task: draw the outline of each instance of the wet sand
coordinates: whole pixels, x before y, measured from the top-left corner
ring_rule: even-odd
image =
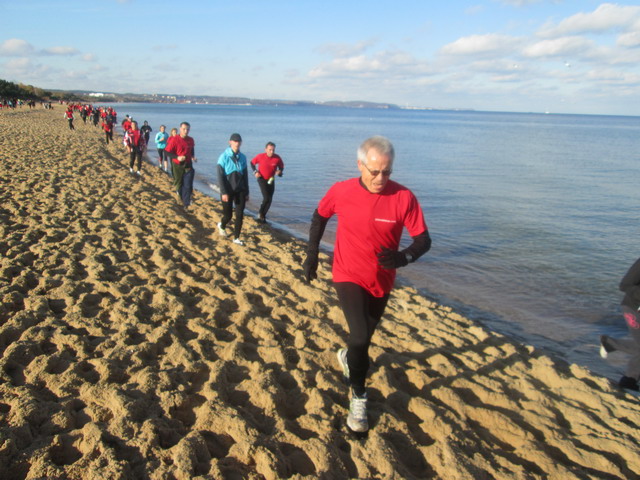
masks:
[[[216,200],[196,192],[191,210],[186,213],[171,190],[169,177],[147,163],[141,179],[131,175],[121,141],[105,147],[102,131],[76,120],[76,131],[69,131],[60,105],[53,110],[0,111],[0,162],[0,478],[134,479],[347,478],[539,479],[636,478],[640,475],[640,401],[598,376],[492,332],[404,287],[395,290],[371,349],[373,365],[369,386],[371,432],[359,438],[345,430],[348,394],[334,355],[346,337],[346,326],[331,286],[328,258],[323,255],[318,280],[309,286],[301,280],[304,242],[245,218],[244,248],[215,233],[222,209]]]

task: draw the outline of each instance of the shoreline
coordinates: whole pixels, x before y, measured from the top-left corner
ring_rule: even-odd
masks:
[[[344,430],[349,398],[334,356],[345,337],[344,321],[331,287],[327,254],[322,254],[318,280],[309,286],[300,280],[305,243],[277,229],[263,228],[247,215],[243,230],[244,248],[216,235],[220,202],[194,190],[195,203],[187,215],[171,194],[169,178],[152,163],[140,180],[129,174],[122,142],[106,147],[100,129],[80,124],[71,133],[59,110],[0,112],[0,127],[14,134],[0,138],[0,157],[8,167],[1,172],[0,311],[0,469],[13,477],[121,478],[160,477],[260,478],[630,478],[640,473],[640,402],[586,369],[563,362],[487,329],[404,286],[393,291],[388,310],[370,349],[374,365],[370,383],[371,430],[366,438],[356,438]]]
[[[619,379],[626,362],[622,356],[614,356],[605,362],[597,355],[599,335],[604,334],[618,336],[626,334],[626,328],[620,322],[619,305],[613,279],[597,278],[587,286],[580,277],[563,282],[555,296],[537,277],[535,292],[510,287],[517,279],[516,270],[509,268],[508,263],[518,262],[515,257],[505,258],[506,263],[487,265],[495,276],[492,281],[486,283],[478,277],[482,262],[480,254],[469,251],[469,262],[447,258],[447,251],[457,250],[446,231],[459,231],[455,224],[446,226],[429,212],[431,200],[426,201],[428,219],[441,225],[433,234],[437,237],[434,248],[426,258],[399,271],[400,278],[409,278],[409,284],[419,289],[421,294],[437,303],[451,306],[454,310],[493,330],[526,344],[530,344],[570,363],[576,363],[612,380]],[[297,157],[301,153],[293,151],[287,180],[280,185],[268,219],[289,227],[284,230],[305,241],[310,214],[316,206],[306,200],[312,197],[319,198],[323,192],[297,197],[298,193],[290,191],[292,186],[304,181],[299,175],[294,179]],[[203,137],[207,127],[197,133],[201,161],[197,167],[196,176],[202,175],[204,185],[195,185],[202,192],[220,198],[209,186],[215,182],[215,160],[219,151],[212,140],[219,145],[227,138],[213,131]],[[187,110],[169,111],[132,104],[122,110],[140,119],[151,120],[151,124],[169,123],[176,124],[188,115]],[[491,242],[479,239],[476,247],[492,249]],[[597,266],[599,273],[612,266],[602,265],[602,259]],[[565,288],[575,280],[578,292]],[[327,233],[331,234],[336,222],[329,222]],[[213,110],[207,111],[207,119],[217,117]],[[558,277],[550,278],[548,273],[545,278],[552,284]],[[589,300],[578,302],[576,294]],[[299,208],[290,208],[288,202],[294,202]],[[611,253],[610,258],[621,257],[619,253]],[[210,125],[204,118],[197,124]],[[569,234],[565,243],[570,243],[573,236]],[[255,144],[250,147],[251,151],[258,151]],[[252,201],[258,200],[259,195],[252,195]],[[544,252],[551,258],[554,252]],[[536,303],[535,298],[547,298]],[[468,242],[469,238],[461,239],[462,243]]]

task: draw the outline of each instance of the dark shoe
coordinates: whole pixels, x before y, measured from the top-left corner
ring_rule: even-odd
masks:
[[[609,341],[609,337],[605,335],[601,335],[600,338],[600,356],[603,358],[607,358],[608,354],[616,350],[614,347],[610,345]]]
[[[640,391],[640,388],[636,379],[632,378],[633,377],[622,376],[622,377],[618,383],[620,387],[627,390],[631,390],[636,392]]]

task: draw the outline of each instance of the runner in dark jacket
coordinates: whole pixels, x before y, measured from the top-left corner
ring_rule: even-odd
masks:
[[[621,308],[631,339],[622,338],[624,339],[613,338],[606,335],[601,336],[601,347],[600,352],[602,357],[606,358],[609,353],[617,350],[625,352],[631,355],[625,373],[619,381],[619,387],[635,391],[640,391],[638,383],[640,376],[640,262],[639,258],[630,268],[621,281],[619,288],[625,294],[621,304]]]

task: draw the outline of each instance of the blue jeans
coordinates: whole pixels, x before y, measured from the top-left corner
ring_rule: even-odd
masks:
[[[193,185],[195,172],[192,167],[187,167],[184,171],[182,178],[182,182],[178,192],[182,201],[184,205],[188,207],[191,203],[191,199],[193,190]]]

